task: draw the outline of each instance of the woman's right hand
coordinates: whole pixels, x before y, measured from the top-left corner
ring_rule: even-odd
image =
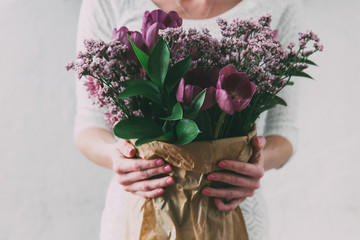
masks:
[[[144,198],[152,198],[160,195],[164,193],[164,187],[171,185],[174,183],[173,177],[167,176],[156,178],[150,178],[152,177],[171,172],[172,170],[171,166],[167,164],[161,159],[146,160],[138,158],[133,158],[136,152],[136,148],[129,142],[123,139],[119,139],[111,148],[110,153],[110,157],[113,163],[113,170],[117,173],[118,179],[118,183],[122,186],[124,190]]]

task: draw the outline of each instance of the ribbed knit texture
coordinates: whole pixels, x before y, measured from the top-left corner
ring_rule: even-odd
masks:
[[[157,9],[156,5],[150,0],[83,0],[79,21],[77,41],[77,51],[83,49],[83,40],[91,38],[110,41],[113,29],[126,26],[131,30],[136,30],[140,31],[143,13],[147,10]],[[255,18],[267,13],[272,14],[272,27],[279,30],[279,40],[284,44],[297,41],[297,33],[305,30],[300,28],[302,20],[302,9],[298,0],[243,0],[230,10],[218,16],[230,20],[234,18]],[[279,94],[287,101],[288,107],[277,106],[261,116],[258,122],[259,135],[281,135],[291,142],[295,152],[298,139],[298,105],[300,101],[299,97],[301,92],[301,79],[294,79],[296,85],[287,87]],[[76,87],[77,105],[77,113],[75,119],[74,133],[75,137],[84,128],[94,127],[109,129],[105,122],[104,115],[104,110],[93,105],[81,81],[77,81]],[[119,190],[120,186],[113,182],[109,188],[108,196],[102,222],[102,240],[119,239],[124,239],[125,233],[117,232],[116,228],[126,216],[116,213],[117,209],[122,212],[121,208],[127,208],[123,205],[119,206],[119,198],[124,203],[129,194]],[[241,206],[243,210],[249,234],[251,240],[262,240],[267,239],[268,227],[268,222],[265,204],[258,190],[254,197],[247,199]],[[183,28],[195,27],[199,29],[207,27],[213,36],[220,38],[220,32],[216,22],[216,17],[204,20],[183,20]]]

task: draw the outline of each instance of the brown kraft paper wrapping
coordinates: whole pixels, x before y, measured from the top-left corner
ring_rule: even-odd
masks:
[[[140,233],[140,240],[244,240],[248,240],[248,236],[243,216],[239,206],[234,210],[230,212],[223,212],[218,210],[215,205],[212,198],[202,194],[201,191],[204,187],[210,186],[211,182],[206,179],[206,175],[211,172],[222,169],[217,167],[217,163],[221,160],[236,160],[244,162],[248,161],[252,153],[251,139],[257,134],[255,129],[246,136],[222,139],[211,141],[206,141],[194,142],[184,145],[175,145],[157,141],[141,145],[138,149],[138,154],[140,158],[147,159],[162,158],[174,167],[171,175],[175,179],[175,184],[166,188],[164,194],[158,197],[145,200],[141,210],[143,214]],[[138,224],[134,222],[131,224]]]

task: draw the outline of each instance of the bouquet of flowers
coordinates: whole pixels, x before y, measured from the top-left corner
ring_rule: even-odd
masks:
[[[143,201],[144,216],[138,230],[142,239],[182,239],[186,237],[193,239],[230,239],[234,238],[247,239],[246,230],[240,208],[230,213],[219,212],[209,201],[208,197],[198,194],[201,189],[211,183],[202,176],[216,169],[216,162],[222,159],[236,159],[242,161],[248,161],[251,155],[250,139],[256,135],[255,122],[261,113],[279,104],[286,105],[285,101],[277,95],[286,85],[292,85],[291,76],[312,78],[303,71],[310,65],[316,65],[308,58],[314,53],[323,49],[318,37],[312,32],[300,33],[298,48],[293,42],[285,49],[277,39],[278,31],[270,28],[271,16],[265,15],[257,19],[235,19],[231,22],[221,19],[217,20],[222,36],[221,40],[212,37],[207,29],[182,29],[182,20],[175,11],[167,13],[160,10],[144,13],[142,32],[131,31],[124,27],[113,30],[112,41],[108,43],[101,40],[85,40],[85,51],[79,53],[77,60],[66,67],[76,71],[79,78],[83,78],[90,96],[98,106],[107,106],[106,118],[118,138],[131,139],[138,149],[138,155],[143,158],[162,157],[175,167],[174,177],[176,184],[168,189],[162,197]]]

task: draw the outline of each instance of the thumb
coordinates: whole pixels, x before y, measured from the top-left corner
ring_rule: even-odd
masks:
[[[260,151],[265,147],[266,143],[266,138],[262,136],[257,136],[252,139],[253,150],[256,151]]]
[[[121,153],[124,157],[130,158],[134,157],[136,152],[136,148],[129,142],[127,140],[123,139],[120,138],[117,143],[117,147]]]
[[[257,136],[252,139],[253,151],[250,162],[255,163],[260,161],[261,159],[262,150],[263,150],[266,144],[266,138],[261,136]]]

